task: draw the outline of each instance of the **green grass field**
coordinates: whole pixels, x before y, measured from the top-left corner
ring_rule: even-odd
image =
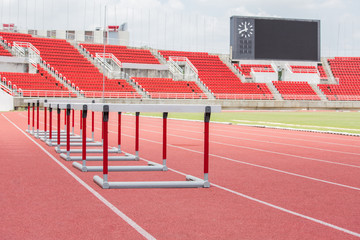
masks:
[[[308,129],[339,132],[360,133],[360,112],[314,111],[240,111],[232,112],[226,111],[228,112],[216,113],[212,114],[211,121],[226,122],[230,122],[234,124],[264,125],[302,129]],[[187,114],[169,113],[169,118],[199,120],[203,120],[203,114],[195,114],[185,113]],[[156,116],[161,116],[161,114],[144,114],[141,115]]]

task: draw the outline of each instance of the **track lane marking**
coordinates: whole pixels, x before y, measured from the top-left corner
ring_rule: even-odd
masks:
[[[290,210],[270,203],[261,200],[247,195],[213,183],[211,181],[211,185],[228,192],[247,199],[264,205],[278,210],[304,219],[314,222],[333,229],[355,236],[360,238],[360,233],[355,232],[324,221],[308,216]],[[309,179],[327,183],[332,183],[324,180],[318,179],[313,178],[287,172],[266,167],[248,163],[242,162],[242,163],[276,171],[296,176],[308,178]],[[170,146],[197,153],[202,154],[201,152],[176,146],[169,144]],[[188,175],[179,171],[169,168],[169,170],[184,176]],[[158,144],[162,144],[162,143],[142,138],[139,139],[151,142]],[[214,157],[225,158],[217,155],[209,154]],[[352,189],[360,190],[360,189],[344,185],[344,186],[348,187]],[[135,137],[125,134],[124,135],[128,137],[134,138]],[[232,161],[241,162],[236,160],[230,159],[226,159]],[[343,186],[340,184],[334,183],[334,185]],[[117,132],[109,131],[111,133],[117,134]],[[150,161],[142,158],[141,159],[148,162]],[[35,140],[28,137],[33,141]],[[23,130],[18,129],[21,131]],[[95,128],[98,129],[100,128]]]
[[[51,154],[38,143],[27,134],[8,118],[3,114],[1,114],[4,118],[14,126],[29,139],[36,145],[47,155],[56,163],[61,167],[71,176],[91,193],[109,208],[117,215],[133,228],[145,238],[150,240],[154,240],[155,238],[149,233],[140,226],[134,221],[103,197],[101,194],[96,191],[81,179],[63,164],[59,161]]]

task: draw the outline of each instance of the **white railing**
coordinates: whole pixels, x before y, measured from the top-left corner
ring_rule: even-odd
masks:
[[[13,48],[15,52],[15,55],[24,57],[28,57],[28,61],[35,66],[39,63],[41,58],[40,55],[40,51],[34,46],[31,43],[27,42],[14,42],[13,44]],[[26,51],[25,49],[27,49],[27,53]]]
[[[75,94],[70,91],[65,91],[47,90],[21,90],[19,89],[18,91],[21,97],[58,97],[63,98],[76,97],[76,94]]]
[[[168,60],[169,69],[170,71],[174,76],[174,80],[179,80],[196,81],[198,78],[198,71],[196,68],[187,57],[184,57],[170,56]],[[179,63],[180,63],[184,64],[184,68],[181,67]]]
[[[198,74],[198,70],[197,69],[187,57],[182,57],[170,56],[169,59],[169,61],[180,62],[186,62],[194,72],[194,73]]]
[[[122,67],[122,65],[121,61],[116,58],[112,53],[96,53],[95,55],[95,59],[99,62],[105,66],[108,71],[112,72],[118,70],[116,71],[120,71]],[[109,59],[114,62],[118,69],[114,69],[114,67],[105,60]]]

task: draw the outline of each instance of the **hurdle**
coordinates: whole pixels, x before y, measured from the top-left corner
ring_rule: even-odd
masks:
[[[75,143],[72,143],[69,134],[67,134],[66,139],[64,139],[65,143],[62,145],[59,142],[59,136],[57,142],[57,146],[55,150],[58,153],[60,153],[60,157],[68,161],[78,161],[82,160],[81,156],[70,156],[70,153],[82,153],[84,150],[88,153],[101,153],[105,150],[103,148],[97,149],[89,149],[85,147],[103,146],[101,142],[87,142],[85,145],[84,142],[85,140],[81,138],[80,140],[76,139],[72,141],[81,141],[76,145],[72,145]],[[82,107],[85,106],[88,108],[91,104],[76,103],[72,104],[64,103],[50,103],[52,104],[56,104],[58,109],[58,115],[60,119],[60,113],[62,109],[66,109],[66,117],[68,122],[70,118],[70,110],[80,110],[82,121],[84,116]],[[134,160],[132,161],[139,160],[135,156],[125,153],[125,156],[111,156],[110,159],[112,161],[129,161]],[[101,161],[103,156],[90,156],[86,159],[89,161]],[[108,149],[108,153],[119,153],[118,148],[114,148]],[[82,149],[71,149],[70,145],[71,146],[82,146]],[[70,133],[69,129],[69,125],[68,123],[66,133]],[[87,130],[83,126],[82,137],[84,135],[83,132]],[[66,146],[66,149],[61,149],[59,146]],[[92,139],[84,138],[88,141],[92,141]],[[87,108],[86,110],[86,116],[87,114]],[[83,120],[81,124],[83,125]],[[60,122],[58,119],[58,123]]]
[[[93,179],[95,183],[104,189],[131,188],[198,188],[202,187],[206,188],[210,187],[208,174],[209,166],[209,127],[211,112],[221,112],[221,106],[186,105],[175,105],[135,104],[92,104],[92,110],[98,112],[102,112],[103,132],[103,165],[102,169],[103,175],[102,177],[95,175]],[[106,150],[108,147],[108,131],[109,113],[112,112],[136,112],[135,118],[138,119],[141,112],[163,112],[163,164],[166,164],[166,157],[167,153],[166,151],[167,137],[166,139],[167,132],[166,125],[167,117],[169,112],[204,112],[204,180],[190,175],[186,176],[186,181],[152,181],[130,182],[112,182],[108,180],[108,172],[112,169],[108,165],[109,158]],[[138,130],[136,130],[136,151],[138,154]],[[140,123],[136,120],[136,127]],[[77,163],[75,167],[80,168]]]
[[[58,105],[57,103],[46,101],[48,102],[44,102],[44,108],[48,107],[49,111],[49,117],[50,121],[49,126],[50,132],[53,134],[49,135],[49,139],[41,138],[41,140],[45,141],[47,145],[51,146],[56,145],[62,146],[66,146],[66,139],[67,135],[66,131],[60,133],[60,142],[58,145],[58,136],[57,131],[52,131],[52,111],[53,109],[57,109]],[[70,133],[70,144],[73,146],[80,146],[82,145],[82,141],[81,136],[75,135],[76,134],[72,135],[74,133]],[[90,139],[86,139],[88,145],[99,146],[103,145],[102,144],[101,142],[94,142]],[[61,120],[61,112],[59,113],[58,111],[58,124]],[[54,136],[55,138],[52,137]]]

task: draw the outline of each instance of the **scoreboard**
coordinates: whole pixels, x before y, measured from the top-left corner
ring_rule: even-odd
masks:
[[[305,20],[291,19],[269,18],[246,17],[238,16],[232,16],[230,19],[230,47],[233,60],[249,59],[254,60],[293,60],[316,61],[320,60],[320,20]]]

